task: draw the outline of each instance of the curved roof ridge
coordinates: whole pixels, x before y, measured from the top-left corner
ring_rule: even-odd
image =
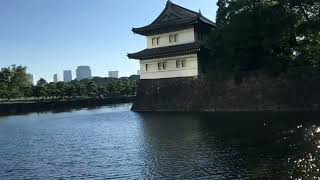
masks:
[[[166,7],[164,9],[158,17],[151,23],[148,25],[152,25],[159,22],[164,14],[171,8],[174,12],[172,12],[176,15],[178,14],[181,15],[177,17],[182,18],[184,17],[180,17],[185,15],[187,14],[182,12],[177,11],[177,8],[183,8],[173,3],[169,0],[170,1],[167,1]],[[186,8],[185,10],[187,10]]]
[[[190,13],[191,14],[195,16],[196,16],[200,13],[194,11],[181,6],[177,4],[173,3],[170,1],[172,3],[170,4],[174,6],[173,7],[177,8]]]
[[[174,3],[169,0],[168,0],[167,4],[170,3],[174,7],[184,10],[182,11],[187,11],[195,15],[196,16],[198,16],[206,20],[207,21],[208,21],[215,25],[215,23],[211,20],[202,15],[201,11],[200,10],[199,8],[199,12],[196,12],[192,10],[186,8]]]
[[[168,26],[173,23],[176,22],[181,21],[181,24],[180,22],[176,25],[177,27],[179,23],[181,26],[184,22],[190,25],[193,23],[199,23],[200,21],[205,23],[211,26],[215,26],[215,23],[210,20],[202,15],[200,12],[196,12],[178,5],[173,3],[169,0],[166,5],[166,6],[159,16],[151,23],[149,25],[138,28],[133,28],[132,31],[139,34],[143,35],[150,34],[149,30],[155,29],[157,27],[165,28],[165,25],[168,24]]]

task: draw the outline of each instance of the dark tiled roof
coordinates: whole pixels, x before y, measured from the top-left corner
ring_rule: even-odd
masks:
[[[196,41],[196,42],[185,44],[178,45],[172,46],[161,47],[159,48],[146,49],[136,53],[128,54],[128,57],[131,59],[136,59],[143,60],[168,57],[183,55],[189,54],[193,54],[199,52],[202,47],[203,47],[203,43],[201,42]]]
[[[198,13],[185,8],[175,4],[170,1],[168,1],[166,7],[156,20],[151,23],[150,25],[139,28],[134,28],[131,30],[135,33],[143,35],[150,35],[160,33],[166,31],[170,32],[169,31],[187,27],[201,22],[208,25],[209,26],[215,26],[215,23],[214,23],[210,20],[204,17],[200,12]]]

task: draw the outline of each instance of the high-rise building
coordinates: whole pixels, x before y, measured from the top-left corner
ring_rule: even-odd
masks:
[[[79,80],[87,79],[91,79],[92,75],[91,76],[91,71],[90,66],[78,66],[76,70],[76,79]]]
[[[118,78],[119,76],[119,71],[109,71],[108,74],[110,78]]]
[[[64,70],[63,72],[63,76],[64,82],[68,82],[72,81],[72,74],[71,70]]]
[[[54,82],[58,82],[58,74],[54,74],[53,79]]]

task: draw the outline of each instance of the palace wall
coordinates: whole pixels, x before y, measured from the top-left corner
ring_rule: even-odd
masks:
[[[180,30],[182,31],[176,31],[168,33],[159,34],[147,37],[147,48],[149,49],[153,48],[157,48],[161,47],[170,46],[182,44],[191,43],[195,41],[195,37],[194,28],[189,28],[191,29]],[[178,41],[174,43],[169,43],[169,36],[173,34],[178,34]],[[157,38],[155,37],[160,37],[160,44],[158,45],[152,46],[152,38]]]
[[[198,67],[197,54],[193,54],[195,55],[180,56],[168,58],[155,59],[151,60],[140,61],[140,79],[158,79],[162,78],[181,77],[187,77],[194,76],[198,75]],[[176,65],[176,60],[179,60],[182,59],[186,60],[186,65],[185,67],[177,68]],[[167,68],[164,70],[159,70],[158,67],[158,62],[160,62],[163,61],[167,62]],[[148,67],[148,71],[146,71],[145,64],[149,64]]]
[[[150,80],[141,80],[138,90],[137,96],[133,105],[132,110],[141,112],[148,111],[179,111],[183,112],[194,111],[277,111],[304,110],[320,110],[320,72],[316,75],[300,77],[283,76],[276,78],[271,78],[261,75],[257,77],[244,78],[242,83],[237,83],[233,80],[225,81],[215,81],[204,78],[179,78]]]

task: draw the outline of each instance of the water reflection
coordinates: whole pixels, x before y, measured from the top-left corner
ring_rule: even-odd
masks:
[[[218,179],[225,178],[229,179],[240,178],[265,178],[269,179],[289,177],[293,179],[301,177],[318,177],[310,170],[304,170],[299,167],[307,168],[312,166],[315,171],[317,171],[314,166],[320,165],[316,160],[314,153],[310,154],[308,146],[316,146],[320,141],[305,141],[310,131],[311,130],[301,128],[301,132],[296,131],[297,125],[302,123],[306,126],[316,123],[317,114],[307,113],[227,113],[203,114],[161,114],[140,114],[143,126],[144,147],[145,147],[143,158],[148,167],[145,170],[145,177],[169,178],[171,177],[184,179],[197,177]],[[306,154],[308,159],[292,160],[298,158],[301,154]],[[295,164],[297,163],[308,163],[310,166]],[[303,176],[296,171],[301,171],[305,173]],[[289,137],[290,131],[295,137]],[[304,120],[306,116],[309,120]],[[288,157],[292,158],[288,162]]]
[[[147,179],[287,179],[306,179],[319,178],[319,168],[320,132],[319,113],[196,113],[134,113],[129,111],[131,104],[119,105],[121,106],[75,110],[70,112],[34,114],[4,117],[0,118],[0,179]]]
[[[304,127],[300,124],[296,129],[292,129],[287,135],[285,139],[290,145],[291,149],[291,155],[288,159],[288,163],[290,164],[291,168],[289,174],[291,179],[320,179],[320,156],[319,152],[320,148],[320,128],[315,125]]]
[[[215,132],[210,132],[206,130],[208,126],[207,121],[205,121],[199,116],[190,114],[186,115],[172,114],[158,114],[155,118],[154,114],[146,114],[141,116],[143,120],[143,126],[144,132],[146,153],[143,155],[148,168],[146,170],[145,178],[151,177],[162,178],[178,178],[183,179],[195,177],[207,178],[211,177],[220,178],[230,176],[239,177],[244,169],[240,167],[235,168],[241,161],[230,164],[227,163],[238,155],[234,149],[230,148],[222,141],[215,136]],[[230,171],[231,169],[235,169],[235,171]],[[231,173],[226,174],[228,171]]]

